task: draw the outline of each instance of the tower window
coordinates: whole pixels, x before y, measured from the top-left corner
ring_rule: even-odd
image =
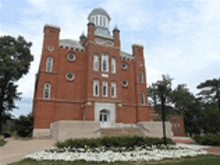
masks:
[[[103,20],[103,24],[105,28],[106,26],[106,18],[104,16]]]
[[[48,84],[45,84],[44,89],[44,99],[45,99],[49,100],[50,98],[50,86],[52,85]]]
[[[97,97],[99,96],[100,90],[100,84],[98,80],[94,80],[93,85],[93,95]]]
[[[75,75],[71,73],[68,73],[66,76],[69,81],[73,81],[73,80],[75,77]]]
[[[142,93],[141,96],[142,106],[145,106],[145,93]]]
[[[124,63],[122,65],[123,70],[127,70],[128,66],[128,64]]]
[[[108,97],[108,82],[107,81],[103,81],[103,97]]]
[[[53,59],[54,58],[51,57],[47,58],[47,70],[46,68],[47,72],[52,72],[53,70]]]
[[[98,16],[96,16],[96,25],[98,25]]]
[[[102,57],[102,71],[104,72],[108,72],[109,70],[109,58],[108,54],[103,54]]]
[[[140,83],[144,83],[145,82],[144,79],[144,73],[139,73],[139,81]]]
[[[93,66],[94,64],[94,69],[95,71],[99,71],[99,57],[100,56],[96,55],[94,57],[94,62]]]
[[[116,65],[117,67],[116,63],[116,59],[114,58],[112,58],[111,63],[111,71],[112,73],[116,73]]]
[[[117,84],[114,82],[112,82],[111,85],[111,96],[112,98],[116,98],[117,96]]]
[[[100,26],[102,26],[102,16],[100,16]]]

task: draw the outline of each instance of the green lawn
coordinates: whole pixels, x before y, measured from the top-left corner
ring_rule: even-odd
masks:
[[[7,142],[8,141],[0,141],[0,147],[4,146]]]
[[[11,164],[12,165],[53,165],[110,165],[108,164],[117,165],[220,165],[220,156],[208,155],[204,156],[200,156],[192,158],[185,158],[172,160],[170,159],[165,160],[158,163],[159,162],[123,162],[107,163],[102,162],[100,163],[92,162],[78,161],[74,162],[70,162],[56,161],[58,162],[50,161],[36,161],[28,159],[15,163]]]

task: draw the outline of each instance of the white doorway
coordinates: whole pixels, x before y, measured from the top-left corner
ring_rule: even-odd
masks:
[[[99,120],[102,128],[103,127],[109,127],[110,123],[110,111],[109,111],[105,109],[104,109],[100,111],[99,116]]]

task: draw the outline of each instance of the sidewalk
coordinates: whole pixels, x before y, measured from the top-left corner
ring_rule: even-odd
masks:
[[[33,153],[47,149],[49,149],[54,145],[56,141],[54,140],[49,139],[43,140],[33,139],[35,140],[15,140],[12,138],[8,139],[6,139],[7,142],[5,146],[1,147],[0,148],[0,165],[4,165],[22,160],[23,159],[25,155]]]

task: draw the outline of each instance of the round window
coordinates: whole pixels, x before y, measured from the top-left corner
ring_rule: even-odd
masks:
[[[69,72],[66,76],[69,81],[71,81],[75,78],[74,74],[70,73]]]
[[[128,68],[128,64],[124,63],[122,65],[123,70],[126,70]]]
[[[139,63],[139,67],[142,67],[143,66],[142,63]]]
[[[123,81],[122,83],[124,87],[128,87],[128,81]]]
[[[76,54],[70,53],[68,57],[69,61],[71,62],[75,61],[75,57],[76,59],[75,55]]]

